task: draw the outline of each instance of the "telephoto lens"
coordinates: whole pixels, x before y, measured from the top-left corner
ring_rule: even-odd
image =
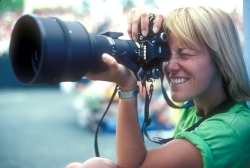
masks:
[[[123,33],[110,33],[109,36],[105,35],[92,35],[88,33],[86,29],[81,23],[73,21],[63,21],[58,18],[52,17],[41,17],[28,14],[29,15],[24,15],[18,19],[15,25],[11,36],[10,47],[9,49],[12,68],[17,79],[24,84],[53,84],[65,81],[79,81],[88,71],[101,72],[107,70],[107,66],[102,61],[101,57],[103,53],[107,53],[115,57],[119,62],[119,56],[128,57],[135,59],[134,55],[138,55],[139,46],[132,40],[121,40],[117,38]]]

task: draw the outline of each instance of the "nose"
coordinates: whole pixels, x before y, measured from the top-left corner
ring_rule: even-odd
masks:
[[[178,60],[178,57],[175,57],[171,56],[170,60],[164,64],[164,68],[165,72],[169,72],[168,73],[175,71],[177,71],[181,68],[180,67]]]

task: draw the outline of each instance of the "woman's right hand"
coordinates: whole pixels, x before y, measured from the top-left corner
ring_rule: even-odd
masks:
[[[104,72],[98,73],[89,72],[85,74],[85,78],[86,77],[92,80],[96,80],[107,81],[117,83],[120,87],[122,91],[127,91],[134,90],[136,87],[137,83],[137,79],[133,72],[122,64],[118,64],[114,57],[111,56],[105,53],[102,56],[102,60],[107,64],[109,68],[108,70]]]
[[[156,9],[152,9],[139,7],[137,8],[132,8],[129,12],[127,16],[127,20],[128,26],[127,31],[129,36],[135,41],[137,41],[138,40],[139,26],[141,26],[141,31],[143,36],[147,36],[148,32],[149,18],[150,13],[153,13],[155,17],[153,28],[153,32],[156,33],[157,33],[162,25],[162,24],[164,17],[162,13],[160,13],[160,11]]]

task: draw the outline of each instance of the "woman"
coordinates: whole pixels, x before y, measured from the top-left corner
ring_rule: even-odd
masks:
[[[73,163],[67,167],[127,167],[131,168],[146,167],[193,167],[250,167],[250,112],[245,102],[250,99],[249,82],[246,67],[242,53],[240,44],[236,29],[233,21],[229,15],[220,9],[209,7],[202,6],[198,7],[187,7],[174,10],[165,17],[157,11],[152,11],[156,16],[153,29],[156,33],[162,25],[169,38],[169,46],[171,50],[171,57],[163,66],[164,71],[170,85],[171,91],[171,98],[177,102],[182,102],[193,100],[195,106],[184,109],[179,124],[177,125],[173,140],[155,149],[147,150],[141,137],[137,114],[137,100],[136,96],[124,99],[120,99],[119,104],[117,123],[117,162],[115,163],[103,158],[92,158],[82,164],[78,163]],[[136,89],[136,78],[132,72],[122,65],[118,64],[113,57],[103,53],[103,60],[109,67],[109,71],[99,74],[88,73],[87,77],[93,80],[101,80],[114,82],[118,84],[123,92],[128,92]],[[148,19],[149,13],[140,8],[133,8],[128,15],[128,33],[135,41],[137,38],[139,22],[141,24],[142,34],[146,35],[148,31]],[[192,131],[182,131],[189,127],[218,107],[224,106],[227,101],[233,102],[233,105],[225,112],[214,115],[204,121]]]

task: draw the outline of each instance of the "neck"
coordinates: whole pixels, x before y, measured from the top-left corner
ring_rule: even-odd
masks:
[[[227,92],[223,92],[222,94],[203,100],[202,99],[194,100],[194,103],[196,107],[197,113],[197,115],[201,116],[205,116],[206,115],[212,110],[228,98],[227,94],[225,93]]]

